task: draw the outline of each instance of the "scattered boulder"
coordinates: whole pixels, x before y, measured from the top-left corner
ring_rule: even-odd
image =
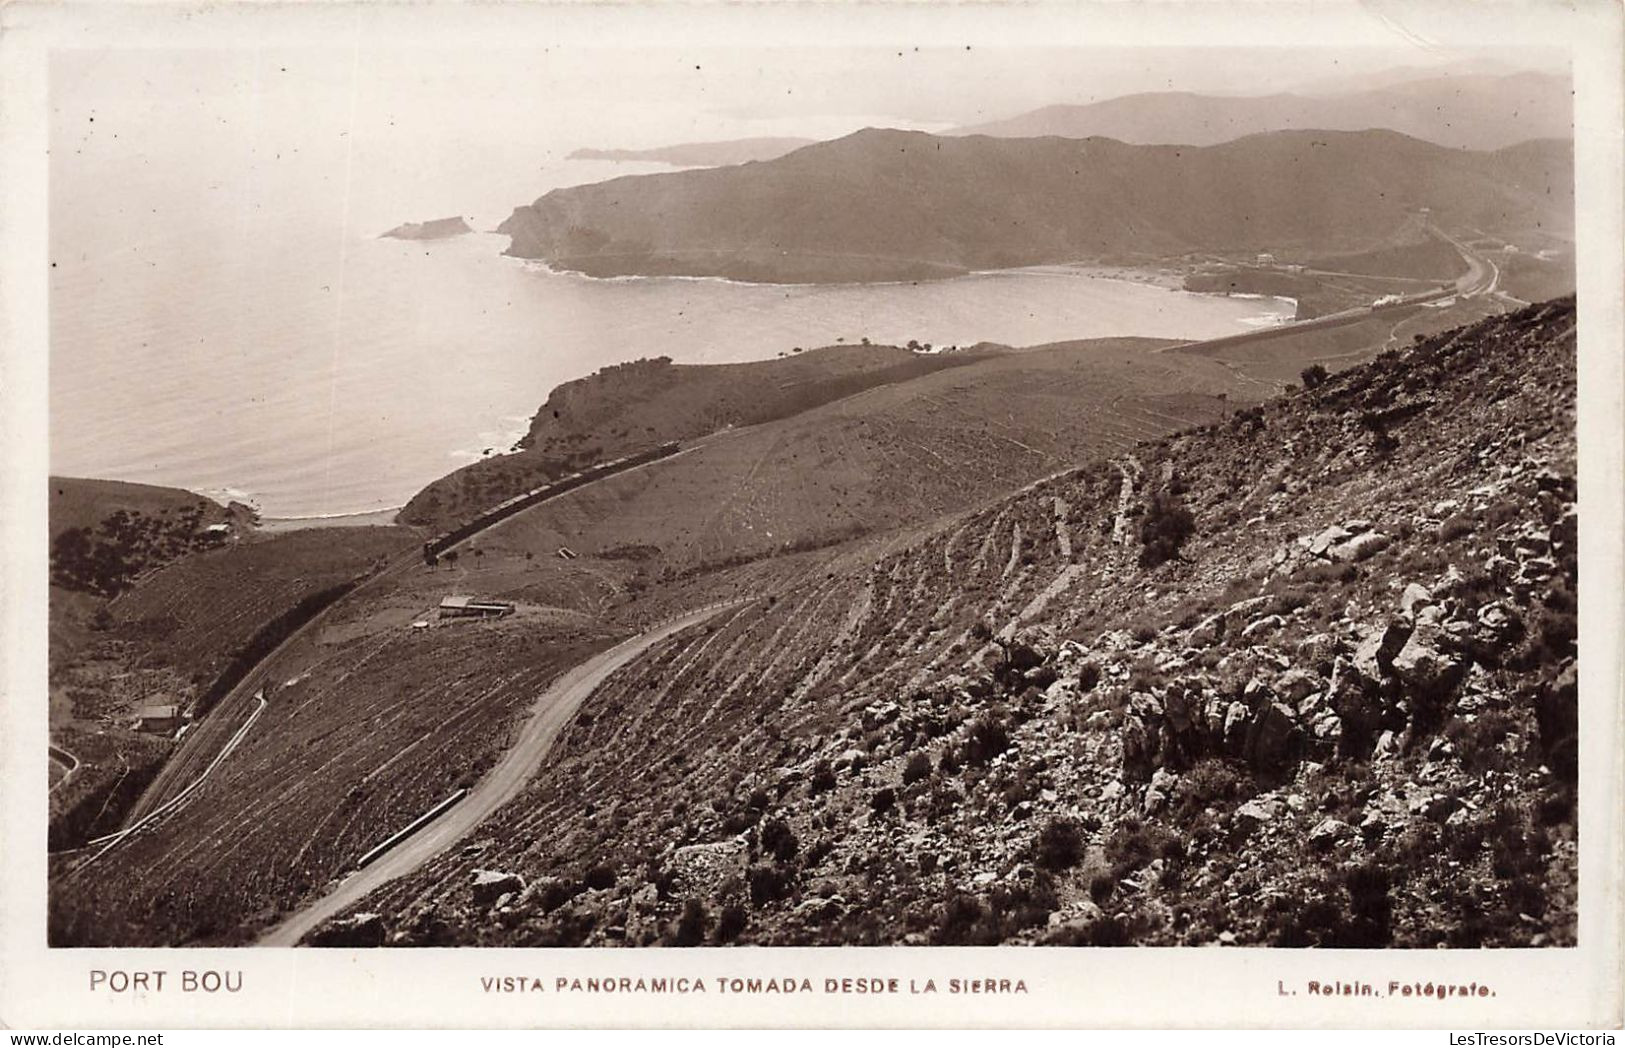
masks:
[[[501,896],[521,892],[525,888],[524,880],[519,874],[510,872],[475,869],[473,873],[473,883],[472,888],[474,905],[483,909],[492,907]]]
[[[1380,532],[1365,532],[1331,548],[1327,552],[1332,560],[1340,562],[1356,562],[1365,560],[1391,545],[1391,538]]]
[[[1358,831],[1348,823],[1329,817],[1323,819],[1312,828],[1308,835],[1308,842],[1311,847],[1323,850],[1358,836]]]
[[[1332,525],[1320,532],[1311,539],[1309,549],[1310,554],[1318,557],[1327,556],[1333,547],[1351,538],[1353,533],[1337,525]]]
[[[1281,769],[1294,757],[1301,738],[1301,732],[1290,709],[1278,702],[1270,702],[1261,707],[1249,726],[1243,756],[1256,767],[1263,769]]]
[[[1232,817],[1232,825],[1242,833],[1250,833],[1262,826],[1272,823],[1284,813],[1286,807],[1278,798],[1262,796],[1253,798],[1237,808]]]
[[[679,847],[672,856],[670,867],[680,888],[688,894],[704,897],[714,893],[729,877],[744,876],[748,863],[748,845],[742,836],[726,840]]]
[[[1400,610],[1403,615],[1414,617],[1420,609],[1433,603],[1432,595],[1427,588],[1417,583],[1413,582],[1406,585],[1400,599]]]
[[[1243,639],[1251,640],[1279,629],[1285,624],[1285,620],[1279,614],[1273,614],[1256,620],[1243,629],[1242,634]]]
[[[381,914],[368,912],[356,914],[346,919],[330,922],[312,935],[309,941],[311,946],[341,948],[368,948],[381,947],[385,939],[385,927]]]

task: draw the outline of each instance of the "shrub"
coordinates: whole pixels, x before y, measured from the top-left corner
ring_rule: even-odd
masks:
[[[583,879],[587,888],[594,890],[603,890],[613,887],[617,880],[617,874],[612,867],[600,864],[594,866],[588,870]]]
[[[980,901],[968,894],[959,894],[954,897],[942,908],[932,939],[936,945],[970,945],[974,943],[972,933],[983,917],[984,911]]]
[[[554,881],[547,884],[540,894],[538,900],[541,911],[545,914],[550,913],[562,906],[579,893],[579,888],[567,881]]]
[[[709,922],[709,916],[704,905],[699,899],[689,898],[685,903],[677,928],[674,942],[676,946],[685,947],[697,946],[703,943]]]
[[[1115,879],[1120,880],[1126,875],[1142,868],[1158,857],[1175,858],[1184,853],[1183,841],[1176,834],[1163,826],[1147,826],[1135,819],[1131,818],[1123,821],[1107,841],[1105,851]]]
[[[1314,390],[1323,384],[1329,376],[1327,369],[1317,362],[1304,369],[1300,373],[1303,388],[1307,390]]]
[[[798,849],[798,839],[784,820],[776,818],[767,822],[760,831],[760,839],[762,850],[781,863],[786,863],[795,857]]]
[[[721,943],[729,943],[735,941],[745,928],[748,922],[747,911],[737,903],[729,903],[721,912],[715,932],[716,940]]]
[[[895,791],[889,787],[884,787],[876,792],[871,798],[870,806],[873,811],[882,814],[891,810],[895,807],[896,799]]]
[[[1078,825],[1070,819],[1053,819],[1040,832],[1034,844],[1034,860],[1041,868],[1055,872],[1071,868],[1082,859],[1084,852],[1084,841]]]
[[[1010,743],[1008,731],[1001,718],[991,711],[977,718],[971,725],[963,749],[965,763],[974,766],[985,765],[1009,748]]]
[[[836,776],[829,762],[825,760],[820,760],[815,765],[810,778],[809,789],[810,795],[815,796],[833,789],[837,784]]]
[[[1475,524],[1472,518],[1466,515],[1457,513],[1447,518],[1440,525],[1438,531],[1438,540],[1442,543],[1449,543],[1471,533],[1475,530]]]
[[[1154,567],[1177,557],[1182,546],[1195,530],[1195,519],[1179,497],[1158,492],[1153,494],[1140,523],[1140,537],[1143,544],[1140,562],[1143,567]]]
[[[902,774],[902,780],[905,786],[911,785],[928,777],[931,773],[931,761],[929,755],[922,751],[917,751],[911,756],[906,764]]]
[[[793,884],[794,872],[782,867],[765,865],[751,866],[747,873],[747,881],[752,904],[758,907],[784,898],[789,894]]]

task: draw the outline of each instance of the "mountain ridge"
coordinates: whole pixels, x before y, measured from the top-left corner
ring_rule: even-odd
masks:
[[[1486,228],[1503,236],[1570,235],[1572,228],[1572,148],[1550,139],[1494,152],[1453,151],[1392,131],[1261,133],[1211,147],[1140,146],[1109,139],[942,137],[922,132],[868,129],[746,166],[637,176],[553,191],[510,214],[497,231],[510,237],[508,253],[596,276],[687,275],[782,283],[932,279],[974,271],[1083,260],[1163,258],[1214,252],[1358,251],[1378,246],[1427,207],[1439,227]]]
[[[1102,135],[1137,144],[1213,145],[1252,133],[1292,129],[1353,130],[1387,128],[1446,147],[1491,150],[1535,138],[1572,137],[1572,92],[1568,78],[1530,72],[1502,76],[1481,74],[1425,77],[1369,90],[1326,94],[1282,92],[1266,95],[1214,95],[1188,91],[1144,92],[1079,104],[1054,104],[1006,118],[955,128],[946,134],[1022,137],[1049,135],[1075,138]]]

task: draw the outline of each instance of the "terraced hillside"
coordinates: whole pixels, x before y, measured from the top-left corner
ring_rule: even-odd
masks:
[[[551,556],[561,546],[627,569],[640,592],[682,576],[730,563],[832,544],[957,512],[1072,463],[1081,455],[1111,453],[1182,426],[1211,420],[1271,388],[1237,374],[1223,362],[1155,351],[1171,344],[1142,339],[1105,339],[1013,351],[904,382],[879,386],[771,423],[723,431],[685,445],[685,453],[656,468],[618,476],[529,512],[479,540],[486,554]]]
[[[51,613],[50,706],[51,741],[79,760],[76,770],[50,792],[50,839],[55,849],[115,830],[150,782],[164,774],[174,749],[170,735],[154,736],[132,730],[136,710],[147,705],[174,705],[187,715],[200,715],[222,674],[266,626],[316,595],[354,579],[415,541],[404,528],[323,529],[237,542],[185,556],[147,573],[114,600],[53,587]]]
[[[288,657],[299,673],[264,690],[264,705],[239,745],[180,809],[104,853],[99,845],[55,857],[50,933],[54,945],[233,943],[351,866],[359,856],[459,787],[474,782],[503,753],[514,718],[556,674],[588,657],[607,640],[584,616],[539,609],[501,623],[470,623],[417,632],[399,628],[358,636],[337,635]]]
[[[139,814],[157,810],[206,770],[223,747],[254,718],[227,762],[175,812],[53,890],[55,941],[86,942],[101,927],[117,942],[184,942],[250,934],[254,923],[294,906],[377,839],[318,835],[308,850],[310,866],[289,867],[286,835],[310,824],[338,832],[351,785],[366,781],[369,798],[397,798],[365,816],[368,833],[401,825],[428,806],[415,784],[441,721],[387,715],[402,694],[482,726],[477,739],[454,739],[430,779],[438,789],[499,750],[512,717],[590,636],[607,643],[651,620],[717,599],[771,589],[869,535],[919,523],[1060,467],[1081,446],[1110,450],[1223,412],[1247,387],[1219,363],[1155,352],[1163,343],[1131,339],[1069,344],[1007,355],[864,392],[788,419],[726,432],[686,453],[539,506],[466,544],[455,560],[381,578],[339,605],[312,636],[272,659],[265,709],[249,691],[200,722],[181,759],[170,761]],[[295,534],[191,566],[180,589],[157,577],[119,602],[121,629],[151,628],[155,652],[185,644],[200,666],[237,649],[235,626],[274,619],[266,599],[292,599],[333,582],[312,558],[324,548],[348,574],[373,567],[381,555],[344,545],[367,539],[362,528],[336,539]],[[516,622],[408,632],[446,593],[474,593],[519,604]],[[316,694],[297,721],[278,683],[296,679]],[[297,581],[271,570],[293,545],[309,553]],[[483,648],[487,630],[529,637],[535,648]],[[229,826],[235,860],[221,865],[207,844]],[[287,769],[302,763],[318,769],[309,784],[289,785]],[[392,553],[411,538],[407,529],[380,529]],[[508,673],[521,674],[522,688],[496,693]],[[402,748],[413,754],[380,772],[387,755]],[[562,544],[581,552],[573,561],[555,555]],[[177,880],[194,886],[168,903]]]
[[[718,365],[679,365],[664,357],[614,365],[555,388],[536,414],[515,453],[481,460],[439,479],[414,496],[398,516],[401,521],[444,530],[482,508],[566,474],[606,460],[652,448],[669,440],[688,440],[730,427],[755,425],[791,416],[873,387],[900,382],[981,360],[985,353],[920,354],[897,346],[828,346],[774,360]]]
[[[357,922],[395,943],[1245,943],[1309,946],[1572,944],[1575,933],[1575,309],[1571,298],[1452,331],[1223,420],[1123,449],[915,534],[855,543],[784,582],[768,603],[674,638],[591,697],[548,766],[474,840],[366,899]]]

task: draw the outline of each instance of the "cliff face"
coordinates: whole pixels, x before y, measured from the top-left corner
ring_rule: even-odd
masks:
[[[1440,227],[1481,229],[1509,236],[1537,231],[1561,237],[1573,229],[1571,143],[1545,140],[1491,153],[1446,149],[1387,131],[1270,133],[1205,148],[1127,145],[1113,140],[944,138],[916,132],[868,130],[759,164],[628,178],[557,190],[514,212],[498,230],[511,238],[509,253],[596,275],[710,275],[773,282],[923,279],[979,270],[1092,258],[1167,257],[1191,252],[1312,251],[1318,254],[1355,252],[1376,247],[1427,207]]]
[[[1338,947],[1533,946],[1573,943],[1576,911],[1575,312],[1572,298],[1443,334],[1265,404],[1047,480],[904,544],[876,544],[670,643],[600,688],[528,791],[489,827],[477,866],[512,874],[515,890],[502,901],[470,893],[473,859],[448,860],[385,889],[359,909],[382,913],[388,941],[533,945],[692,943],[1243,944]]]

